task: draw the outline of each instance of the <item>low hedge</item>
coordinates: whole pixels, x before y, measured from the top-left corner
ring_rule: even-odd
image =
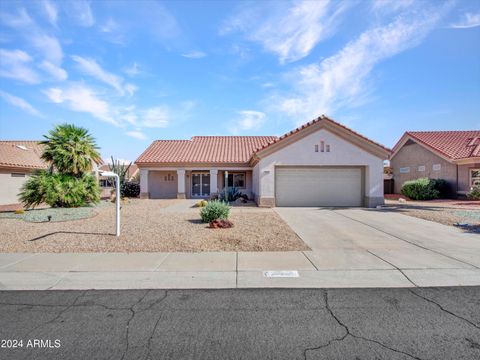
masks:
[[[442,196],[446,196],[448,192],[448,184],[445,180],[441,179],[420,178],[415,180],[407,181],[403,184],[401,191],[402,194],[413,200],[426,200],[437,199]]]

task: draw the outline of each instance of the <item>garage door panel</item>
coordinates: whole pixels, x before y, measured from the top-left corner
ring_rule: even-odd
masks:
[[[363,173],[361,167],[351,168],[327,168],[323,167],[315,168],[310,168],[292,167],[284,168],[278,167],[276,170],[276,206],[362,206],[363,202],[362,179]]]

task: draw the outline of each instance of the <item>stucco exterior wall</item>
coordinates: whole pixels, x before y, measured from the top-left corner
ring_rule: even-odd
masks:
[[[23,183],[29,178],[30,172],[25,172],[25,170],[18,170],[0,169],[0,205],[14,204],[19,203],[17,196]],[[21,173],[25,174],[25,177],[12,177],[11,173]]]
[[[400,193],[403,183],[408,180],[414,180],[419,178],[426,177],[437,179],[440,178],[446,180],[449,184],[452,191],[456,192],[457,166],[449,162],[420,145],[412,141],[408,141],[397,153],[390,161],[390,165],[393,169],[394,189],[395,193]],[[400,173],[400,168],[410,167],[410,173]],[[441,170],[433,170],[433,165],[440,164]],[[425,166],[425,171],[419,171],[419,166]]]
[[[259,204],[263,203],[269,205],[274,201],[275,191],[275,166],[284,165],[329,166],[365,166],[365,200],[367,206],[374,206],[383,203],[383,160],[324,129],[321,129],[261,159],[254,170],[254,172],[258,172],[259,186],[257,195]],[[321,141],[330,146],[330,152],[315,152],[315,145],[319,145]]]

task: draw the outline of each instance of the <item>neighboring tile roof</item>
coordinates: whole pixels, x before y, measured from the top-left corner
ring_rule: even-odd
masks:
[[[138,167],[136,164],[132,163],[129,168],[127,176],[128,179],[130,179],[135,176],[138,171]],[[108,163],[104,162],[104,164],[98,167],[100,168],[97,169],[104,171],[110,171],[110,166]],[[124,165],[121,166],[128,166],[128,164]]]
[[[47,168],[46,163],[41,160],[42,149],[42,145],[38,144],[38,141],[0,141],[0,167],[7,167],[31,169],[43,169]]]
[[[276,140],[277,136],[195,136],[188,140],[158,140],[153,142],[139,157],[136,161],[137,164],[160,163],[240,163],[244,164],[248,163],[255,150],[263,146]]]
[[[389,152],[392,150],[383,145],[372,140],[366,137],[343,125],[331,119],[324,115],[321,115],[320,117],[309,122],[277,138],[273,141],[269,143],[264,145],[256,150],[255,152],[262,150],[284,139],[317,123],[321,121],[329,122],[338,126],[351,133],[352,134],[357,136],[363,139],[372,144],[380,147]]]
[[[442,154],[449,159],[454,160],[464,159],[474,157],[480,157],[480,130],[474,130],[470,131],[412,131],[406,132],[402,139],[406,136]],[[398,149],[402,140],[401,140],[394,147],[395,153]]]

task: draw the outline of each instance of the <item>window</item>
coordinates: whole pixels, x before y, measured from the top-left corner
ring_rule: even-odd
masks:
[[[326,147],[326,152],[330,152],[330,145],[327,144]]]
[[[11,173],[11,177],[25,177],[25,173]]]
[[[112,180],[108,179],[100,179],[99,182],[101,187],[105,188],[109,187],[113,187]]]
[[[432,169],[434,171],[440,171],[441,169],[441,164],[433,164]]]
[[[315,146],[315,152],[319,152],[319,147],[317,143]]]
[[[229,173],[228,176],[228,187],[234,187],[241,188],[245,188],[245,173]]]
[[[419,165],[417,171],[420,172],[425,172],[426,170],[426,166],[424,165],[420,166]]]
[[[399,169],[400,171],[400,173],[410,173],[410,167],[403,167]]]
[[[480,186],[480,169],[471,169],[470,172],[470,185],[471,187],[476,186]]]

